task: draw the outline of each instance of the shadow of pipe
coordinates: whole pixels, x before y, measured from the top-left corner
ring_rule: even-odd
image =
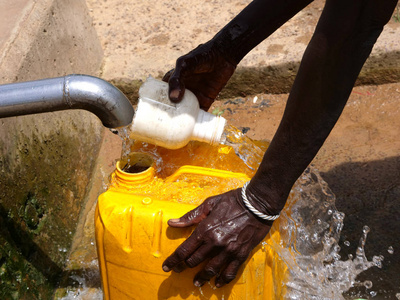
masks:
[[[52,286],[56,286],[62,272],[62,268],[55,263],[32,239],[29,233],[22,229],[20,225],[11,218],[9,218],[7,212],[4,207],[0,204],[0,236],[3,241],[8,244],[8,246],[13,248],[14,252],[20,255],[30,263],[36,269],[43,275]],[[3,262],[4,264],[8,257],[3,257]],[[13,259],[11,256],[9,259]]]
[[[86,287],[101,288],[101,283],[99,268],[84,268],[72,270],[64,270],[51,259],[48,254],[43,251],[40,246],[33,241],[29,233],[22,229],[21,226],[8,216],[7,212],[1,204],[0,207],[0,242],[4,245],[6,243],[8,246],[13,248],[12,250],[16,255],[20,255],[38,271],[44,276],[47,281],[53,288],[60,287],[81,287],[83,283]],[[15,257],[7,256],[1,253],[0,260],[0,267],[7,262],[8,259],[16,259]]]

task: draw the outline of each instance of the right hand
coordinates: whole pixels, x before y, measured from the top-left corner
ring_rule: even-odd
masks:
[[[199,102],[201,110],[202,109],[207,111],[219,93],[226,84],[236,69],[236,64],[231,62],[218,50],[209,43],[199,45],[199,46],[187,54],[178,58],[175,68],[165,74],[162,80],[169,83],[169,97],[172,102],[180,102],[184,96],[185,88],[187,88],[195,94]]]
[[[236,189],[223,194],[214,196],[207,199],[199,206],[178,219],[172,219],[168,221],[169,226],[179,228],[197,225],[191,236],[176,249],[163,263],[163,270],[167,272],[173,270],[179,273],[187,266],[192,268],[207,260],[202,270],[194,277],[194,286],[201,286],[215,276],[215,281],[216,287],[220,287],[232,281],[236,276],[240,267],[246,260],[252,251],[264,238],[271,228],[272,221],[265,221],[260,219],[251,213],[243,204],[241,194],[241,189]]]

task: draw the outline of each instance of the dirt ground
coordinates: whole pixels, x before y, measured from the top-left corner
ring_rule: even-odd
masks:
[[[342,257],[346,259],[349,253],[354,255],[364,224],[372,228],[367,240],[366,253],[369,260],[374,255],[383,255],[385,258],[382,269],[372,268],[360,276],[360,280],[370,279],[374,284],[373,290],[378,292],[377,299],[395,299],[394,295],[400,291],[400,260],[398,255],[400,240],[398,233],[400,229],[400,221],[397,215],[400,208],[400,90],[400,84],[388,84],[387,85],[355,87],[340,119],[316,157],[312,164],[320,171],[322,176],[328,183],[337,198],[336,204],[338,209],[346,214],[341,239]],[[271,139],[280,121],[288,95],[259,94],[244,98],[227,99],[215,102],[211,109],[223,111],[222,115],[237,127],[246,129],[248,136],[254,139]],[[394,255],[387,252],[391,245],[394,249]],[[346,240],[351,242],[350,247],[343,244]]]
[[[369,260],[374,255],[384,255],[383,269],[372,268],[360,276],[360,280],[370,279],[374,283],[373,290],[379,292],[375,299],[395,299],[395,294],[400,292],[400,257],[398,253],[400,249],[400,221],[398,214],[400,205],[400,83],[392,83],[375,86],[357,86],[353,91],[341,118],[313,162],[336,196],[338,209],[346,214],[342,238],[351,242],[350,246],[342,246],[342,257],[346,258],[349,253],[354,254],[364,225],[369,225],[371,231],[367,240],[366,253]],[[197,45],[192,41],[195,36],[207,41],[216,30],[250,1],[236,1],[225,13],[212,16],[206,15],[206,6],[215,5],[215,11],[223,5],[221,1],[205,1],[193,8],[190,1],[172,2],[166,7],[150,6],[145,2],[141,2],[136,11],[130,13],[130,18],[119,18],[121,11],[128,11],[129,7],[121,5],[122,1],[108,0],[87,0],[105,52],[104,76],[107,80],[117,74],[132,79],[138,76],[128,66],[131,60],[127,57],[135,56],[136,69],[145,69],[149,74],[160,75],[168,69],[152,69],[150,65],[157,65],[157,61],[163,60],[172,66],[176,58]],[[231,97],[217,100],[211,109],[219,111],[232,125],[247,130],[247,135],[254,139],[271,139],[280,121],[288,94],[252,94],[245,97]],[[310,27],[317,21],[314,13],[320,12],[323,1],[317,1],[303,17],[308,17]],[[169,47],[171,42],[171,48],[161,57],[152,57],[152,47]],[[178,14],[175,18],[167,18],[158,24],[148,22],[150,14],[161,19],[163,15]],[[136,40],[132,33],[135,27],[147,28],[147,36],[141,36]],[[306,45],[312,31],[308,30],[298,41]],[[192,24],[182,21],[193,18],[202,25],[201,30]],[[115,149],[120,147],[118,139],[111,139],[109,147]],[[288,36],[297,35],[294,29],[286,28]],[[394,249],[394,255],[387,252],[391,245]],[[179,35],[174,36],[174,30],[179,31]],[[361,295],[368,297],[368,290]]]

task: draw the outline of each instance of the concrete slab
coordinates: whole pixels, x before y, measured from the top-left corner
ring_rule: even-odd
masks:
[[[92,113],[81,111],[69,111],[0,119],[0,236],[1,294],[3,299],[50,299],[63,268],[73,238],[81,207],[86,202],[86,196],[102,138],[103,128],[100,121]],[[38,1],[16,0],[0,0],[0,84],[60,76],[72,73],[98,74],[102,59],[102,50],[91,20],[84,0],[44,0]]]
[[[14,40],[15,36],[18,31],[19,25],[24,19],[28,13],[34,5],[33,1],[25,0],[18,0],[14,1],[10,0],[4,0],[1,7],[7,7],[7,9],[2,9],[0,12],[0,20],[3,20],[0,24],[0,52],[3,53],[5,47]]]
[[[8,1],[2,1],[1,11],[5,18],[0,20],[3,40],[0,46],[2,50],[0,58],[0,83],[31,80],[43,78],[60,76],[70,73],[80,73],[97,74],[103,53],[96,33],[87,14],[87,9],[85,1],[77,0],[60,1],[48,0],[35,2],[19,0],[8,6]]]

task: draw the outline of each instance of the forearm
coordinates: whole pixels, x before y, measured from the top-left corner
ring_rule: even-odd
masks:
[[[306,6],[314,0],[254,0],[238,15],[221,30],[212,40],[218,47],[233,63],[238,64],[242,58],[256,46],[265,39]]]
[[[366,10],[362,9],[361,1],[348,2],[342,1],[343,9],[336,3],[336,10],[330,10],[322,16],[315,33],[305,53],[290,95],[281,123],[270,145],[256,174],[248,187],[249,195],[257,208],[270,214],[277,214],[283,207],[293,184],[313,159],[326,139],[339,118],[351,92],[357,77],[375,42],[391,14],[390,8],[384,7],[385,14],[380,15],[376,13],[381,7],[369,7],[369,14],[365,15]],[[388,7],[394,7],[395,1],[385,1]],[[327,6],[334,2],[328,0]],[[338,25],[331,21],[337,19]],[[377,6],[384,4],[377,2]]]

